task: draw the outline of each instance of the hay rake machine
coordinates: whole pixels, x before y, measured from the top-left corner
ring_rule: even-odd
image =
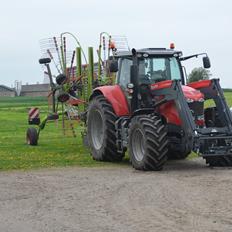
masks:
[[[100,35],[100,41],[97,53],[98,61],[94,64],[94,52],[93,47],[88,47],[88,59],[77,37],[69,32],[64,32],[58,37],[53,37],[40,40],[40,45],[42,57],[39,61],[45,76],[48,77],[50,85],[50,92],[48,95],[48,113],[41,121],[38,108],[30,108],[28,115],[28,123],[33,126],[27,129],[26,136],[27,144],[32,145],[37,145],[41,131],[45,129],[46,123],[53,121],[62,121],[62,127],[63,135],[67,135],[67,130],[71,131],[72,135],[76,138],[76,133],[74,120],[78,123],[85,123],[86,113],[89,98],[93,89],[99,86],[113,84],[115,81],[115,76],[109,72],[110,61],[116,52],[116,44],[120,50],[129,48],[127,42],[126,37],[120,36],[112,36],[106,32],[102,32]],[[82,132],[83,137],[86,133],[84,128]]]

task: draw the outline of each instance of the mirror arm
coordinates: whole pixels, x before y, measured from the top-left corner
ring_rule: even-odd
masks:
[[[209,56],[206,54],[208,53],[198,53],[200,54],[195,54],[190,56],[182,57],[181,56],[180,61],[184,61],[190,59],[194,57],[198,58],[198,56],[203,55]]]
[[[184,81],[186,82],[185,85],[188,83],[188,77],[187,72],[185,66],[182,66],[182,68],[184,71]]]

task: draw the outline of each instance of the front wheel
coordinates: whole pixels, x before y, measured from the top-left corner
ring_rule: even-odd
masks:
[[[162,169],[164,164],[167,159],[168,146],[167,133],[165,126],[162,122],[161,118],[156,115],[153,114],[149,115],[144,115],[136,116],[132,119],[129,131],[129,152],[132,165],[135,169],[142,170],[155,170],[157,171]]]

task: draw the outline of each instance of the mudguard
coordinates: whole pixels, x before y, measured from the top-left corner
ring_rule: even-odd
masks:
[[[113,108],[116,115],[119,116],[127,116],[130,114],[129,109],[128,103],[122,90],[120,86],[118,85],[114,85],[112,86],[103,86],[95,88],[92,95],[91,95],[90,99],[97,95],[102,94],[111,104]]]
[[[179,115],[179,114],[177,111],[176,106],[174,101],[170,101],[158,107],[158,112],[165,117],[167,123],[172,124],[179,126],[183,125]],[[183,86],[182,84],[182,90],[186,99],[190,99],[193,101],[202,101],[204,98],[204,93],[203,95],[200,91],[189,86]],[[151,89],[154,90],[166,89],[171,87],[172,81],[168,80],[166,81],[165,81],[153,84]],[[207,82],[205,82],[201,84],[205,85],[209,83]]]

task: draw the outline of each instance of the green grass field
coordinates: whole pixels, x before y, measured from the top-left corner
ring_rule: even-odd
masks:
[[[94,161],[89,154],[89,151],[83,147],[80,131],[77,126],[77,138],[72,137],[71,132],[67,132],[67,136],[63,136],[61,126],[61,122],[57,125],[53,122],[49,123],[41,134],[38,146],[27,146],[25,138],[28,126],[27,119],[28,108],[32,106],[38,106],[41,110],[41,117],[45,116],[47,111],[47,99],[40,97],[35,98],[21,97],[14,98],[0,98],[0,170],[25,169],[30,169],[51,167],[70,166],[84,166],[121,165],[129,165],[128,158],[121,164],[114,164],[98,162]],[[232,92],[225,92],[225,95],[230,106],[232,106]]]
[[[83,147],[80,132],[77,126],[77,137],[73,138],[71,131],[67,131],[66,136],[63,136],[61,122],[57,124],[53,122],[48,123],[45,129],[41,133],[38,146],[30,146],[26,144],[26,131],[28,127],[27,118],[28,108],[32,106],[39,106],[41,110],[41,118],[47,114],[47,100],[44,98],[38,98],[18,97],[16,98],[0,98],[0,170],[21,169],[25,169],[49,167],[70,166],[74,165],[81,166],[91,166],[108,165],[110,164],[94,161],[89,154],[88,150]]]

